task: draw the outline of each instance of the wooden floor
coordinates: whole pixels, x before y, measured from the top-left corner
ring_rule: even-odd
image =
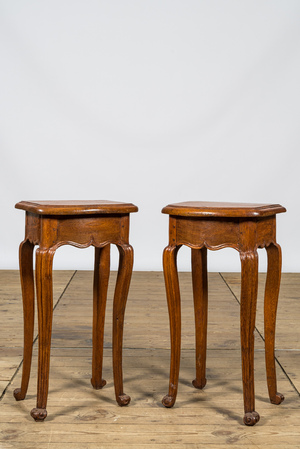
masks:
[[[108,383],[103,390],[94,391],[90,384],[91,364],[92,272],[55,271],[54,282],[54,314],[48,416],[44,422],[35,423],[29,415],[36,399],[37,341],[34,345],[33,368],[27,399],[17,403],[12,396],[13,388],[20,387],[22,355],[22,308],[18,271],[0,271],[0,278],[0,388],[0,449],[27,449],[31,448],[64,449],[138,448],[143,449],[157,447],[168,449],[222,448],[232,446],[240,448],[300,448],[300,330],[300,274],[283,274],[277,324],[277,367],[278,389],[286,398],[282,405],[274,406],[268,400],[264,363],[263,320],[263,290],[265,275],[260,274],[255,354],[256,408],[262,418],[255,427],[247,427],[242,424],[243,411],[239,333],[239,301],[240,274],[215,273],[209,274],[209,310],[207,384],[203,391],[194,389],[191,383],[194,377],[194,337],[193,308],[190,273],[180,273],[182,297],[183,329],[180,383],[177,401],[174,409],[164,409],[160,400],[168,390],[169,356],[169,325],[162,272],[134,272],[126,311],[124,339],[124,376],[125,392],[132,397],[130,406],[122,408],[115,404],[112,376],[111,336],[112,295],[116,275],[112,272],[105,330],[104,377]]]

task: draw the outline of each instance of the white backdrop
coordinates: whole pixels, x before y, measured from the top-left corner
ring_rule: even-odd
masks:
[[[161,253],[167,243],[168,217],[159,212],[167,203],[190,200],[282,203],[289,212],[278,216],[278,240],[283,249],[283,271],[300,271],[299,243],[300,203],[299,193],[300,103],[300,0],[84,0],[0,0],[0,44],[1,190],[0,269],[18,268],[18,246],[24,235],[24,213],[13,208],[19,200],[58,199],[109,199],[136,203],[141,211],[131,216],[131,242],[135,249],[135,270],[162,270]],[[65,247],[57,251],[54,264],[55,269],[93,269],[93,249],[81,250]],[[239,254],[229,249],[209,254],[209,270],[214,271],[239,271]],[[189,250],[183,249],[179,259],[179,269],[188,270],[190,266]],[[261,256],[260,270],[265,270],[265,255]],[[115,250],[112,267],[117,268]]]

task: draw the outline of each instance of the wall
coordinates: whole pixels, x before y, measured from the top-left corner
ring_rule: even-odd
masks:
[[[282,203],[289,212],[278,217],[278,240],[283,247],[283,271],[300,271],[299,244],[297,237],[300,209],[299,204],[300,4],[299,0],[226,0],[184,0],[102,1],[90,0],[12,1],[0,0],[0,75],[1,159],[0,176],[1,190],[0,269],[18,268],[18,246],[24,235],[24,214],[14,209],[16,201],[36,199],[109,199],[136,203],[141,210],[131,218],[131,242],[135,249],[135,270],[162,270],[161,253],[167,242],[168,218],[159,212],[168,203],[189,200],[258,202]],[[82,251],[65,247],[57,252],[54,269],[93,269],[92,248]],[[209,254],[209,269],[213,271],[239,271],[239,256],[230,249]],[[179,269],[188,270],[190,266],[189,250],[183,249],[179,259]],[[265,256],[262,255],[260,269],[265,270]],[[116,251],[113,251],[113,268],[116,268]]]

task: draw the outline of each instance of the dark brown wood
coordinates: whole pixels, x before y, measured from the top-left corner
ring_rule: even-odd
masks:
[[[21,388],[15,389],[14,394],[17,401],[25,398],[29,380],[32,354],[34,310],[33,247],[38,244],[36,255],[36,287],[38,312],[39,346],[37,404],[31,412],[32,417],[37,421],[45,420],[47,413],[47,402],[49,383],[50,355],[53,307],[52,276],[53,257],[57,248],[67,244],[81,248],[85,248],[91,245],[95,246],[95,261],[93,299],[93,350],[91,383],[95,389],[101,389],[105,384],[102,375],[104,319],[110,267],[110,244],[116,244],[120,252],[120,263],[115,292],[114,307],[113,363],[116,398],[119,405],[127,405],[131,399],[123,391],[122,356],[123,329],[125,308],[131,277],[133,262],[133,250],[129,243],[129,213],[138,211],[137,207],[130,203],[120,203],[108,201],[43,201],[39,202],[21,202],[16,204],[16,208],[26,210],[25,240],[20,244],[20,270],[23,300],[24,320],[24,355]]]
[[[168,205],[162,209],[162,213],[181,216],[210,217],[250,217],[254,218],[255,217],[272,216],[278,213],[286,212],[286,209],[280,205],[276,204],[237,203],[215,202],[206,202],[188,201],[190,202],[185,202]]]
[[[125,245],[118,245],[118,249],[120,254],[119,265],[115,291],[113,309],[113,372],[114,378],[116,399],[119,405],[122,406],[128,405],[130,401],[130,397],[124,393],[123,389],[122,358],[122,350],[123,332],[125,309],[131,277],[133,264],[133,248],[129,244]]]
[[[258,277],[258,248],[266,248],[268,255],[268,268],[265,297],[265,344],[267,379],[270,399],[272,403],[279,404],[284,398],[277,390],[275,364],[275,322],[280,283],[281,263],[281,252],[276,240],[276,214],[287,210],[279,205],[228,203],[184,202],[166,206],[161,212],[170,214],[169,235],[169,245],[164,251],[164,269],[171,333],[171,362],[169,388],[169,394],[163,398],[163,404],[167,407],[171,407],[175,404],[178,387],[178,380],[180,360],[180,340],[181,336],[180,297],[176,259],[177,250],[184,244],[192,248],[192,271],[196,336],[196,378],[192,384],[197,388],[203,388],[206,383],[205,371],[206,359],[207,311],[207,272],[206,249],[216,250],[227,247],[231,247],[239,251],[241,260],[241,339],[244,406],[244,422],[247,426],[256,424],[260,418],[255,409],[254,376],[254,338]]]
[[[93,344],[92,367],[92,376],[91,380],[92,386],[96,389],[101,389],[106,385],[106,381],[102,377],[103,351],[104,333],[105,313],[110,270],[110,245],[107,245],[102,248],[95,247],[94,283],[93,288]]]
[[[32,356],[32,350],[34,334],[34,286],[33,263],[33,253],[34,245],[26,239],[20,244],[19,253],[20,274],[23,300],[24,339],[22,381],[21,388],[14,389],[14,396],[16,400],[23,400],[26,396],[29,382]]]
[[[167,298],[170,323],[171,355],[169,390],[168,395],[165,396],[162,401],[163,405],[169,408],[173,406],[176,400],[178,385],[180,362],[181,336],[181,321],[180,298],[180,294],[176,260],[178,251],[181,246],[169,246],[165,248],[163,255],[163,264]]]
[[[52,269],[55,250],[50,248],[45,250],[38,248],[36,251],[36,286],[37,300],[38,318],[39,340],[38,363],[37,406],[31,412],[31,416],[37,421],[45,419],[47,415],[46,409],[49,384],[50,356],[52,327],[53,305]]]
[[[279,404],[284,400],[284,396],[277,392],[276,372],[275,363],[275,332],[277,308],[279,294],[281,275],[281,247],[275,243],[267,247],[268,263],[267,275],[265,291],[264,310],[264,325],[265,345],[266,349],[265,354],[267,378],[267,382],[270,401],[275,404]]]
[[[258,258],[257,251],[240,252],[241,264],[241,282],[240,315],[241,342],[242,362],[243,395],[244,397],[244,408],[245,412],[244,421],[245,425],[253,425],[260,420],[259,414],[255,410],[254,377],[254,337],[256,310],[258,279]]]
[[[207,249],[204,247],[200,249],[192,249],[192,271],[193,293],[194,302],[195,324],[196,356],[196,378],[192,381],[194,388],[203,389],[206,384],[206,360],[207,338],[208,299],[207,267]]]
[[[112,214],[126,214],[139,211],[137,207],[131,203],[124,203],[112,201],[101,200],[91,201],[93,200],[83,201],[70,200],[68,201],[23,201],[16,204],[15,207],[38,215],[74,215],[89,214],[93,215]]]

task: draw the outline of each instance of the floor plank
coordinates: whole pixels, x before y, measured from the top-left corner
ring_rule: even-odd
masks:
[[[278,316],[277,330],[278,386],[287,399],[279,406],[273,406],[268,399],[265,375],[262,312],[264,274],[260,275],[255,355],[256,407],[262,418],[254,428],[248,428],[242,424],[243,410],[239,324],[239,274],[209,273],[209,314],[207,372],[207,385],[202,391],[194,389],[191,383],[195,368],[193,306],[190,273],[179,273],[182,296],[183,333],[179,391],[174,409],[165,409],[161,403],[162,396],[167,393],[170,351],[168,314],[162,273],[134,272],[125,317],[123,362],[124,370],[124,390],[133,397],[130,406],[122,408],[117,406],[114,397],[111,350],[111,336],[112,300],[116,273],[111,274],[106,315],[103,376],[108,384],[101,390],[93,390],[90,383],[91,370],[92,272],[55,272],[55,302],[60,298],[54,313],[48,416],[44,423],[35,423],[29,414],[36,400],[37,341],[34,346],[31,380],[26,401],[16,402],[11,393],[20,383],[22,371],[17,369],[22,357],[22,310],[18,272],[0,272],[0,315],[7,317],[1,330],[0,386],[6,390],[0,404],[0,449],[31,449],[42,446],[48,449],[151,448],[159,447],[176,449],[197,448],[221,449],[230,446],[249,448],[300,448],[300,402],[297,390],[300,372],[300,354],[297,337],[289,330],[289,311],[292,322],[299,320],[298,306],[300,274],[283,275],[280,301],[283,307]]]

